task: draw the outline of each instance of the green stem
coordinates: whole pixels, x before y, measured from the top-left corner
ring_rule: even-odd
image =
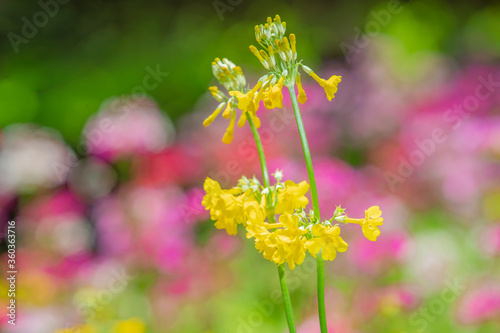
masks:
[[[270,187],[269,175],[268,173],[266,161],[262,143],[257,129],[255,126],[251,117],[247,111],[246,116],[253,135],[258,153],[262,171],[263,182],[265,187]]]
[[[282,264],[278,266],[279,278],[284,302],[286,317],[290,333],[296,333],[293,315],[293,311],[289,292],[286,279],[284,265]],[[265,187],[269,189],[270,184],[266,161],[262,144],[259,133],[256,128],[250,115],[247,112],[246,115],[248,121],[255,141],[258,153],[262,171],[263,182]],[[271,223],[275,223],[274,213],[274,209],[272,206],[272,196],[267,196],[267,214],[269,218]]]
[[[286,280],[284,264],[282,264],[278,266],[278,269],[280,281],[280,282],[285,309],[286,315],[289,331],[291,333],[296,333],[296,332],[293,315],[293,311],[289,292]]]
[[[317,286],[318,296],[318,309],[320,325],[321,332],[328,332],[326,320],[325,296],[324,287],[324,262],[320,252],[317,256]]]
[[[304,155],[310,186],[312,203],[315,217],[320,221],[320,215],[319,206],[316,183],[312,162],[311,155],[298,103],[295,93],[294,84],[287,86],[290,94],[293,109],[300,137]],[[327,333],[324,285],[324,262],[321,256],[321,252],[318,254],[316,259],[317,263],[317,283],[318,305],[318,309],[321,333]]]

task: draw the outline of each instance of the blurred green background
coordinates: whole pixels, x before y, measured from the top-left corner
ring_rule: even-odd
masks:
[[[326,59],[343,58],[340,42],[351,43],[358,35],[354,27],[364,28],[366,21],[371,19],[370,12],[387,6],[387,1],[234,1],[218,11],[213,1],[72,1],[60,5],[59,11],[27,42],[18,45],[19,52],[15,53],[7,34],[12,33],[22,36],[23,17],[32,18],[41,8],[36,1],[2,1],[0,23],[1,39],[0,88],[0,127],[15,122],[34,122],[59,129],[67,141],[75,145],[86,120],[109,96],[130,94],[136,86],[141,86],[148,66],[170,74],[156,88],[146,92],[157,100],[163,110],[175,121],[181,115],[191,111],[212,78],[209,62],[215,57],[222,55],[246,66],[247,71],[263,72],[247,48],[253,38],[252,27],[278,12],[293,27],[300,41],[301,56],[313,67]],[[420,52],[433,51],[444,52],[460,62],[468,51],[498,53],[500,49],[500,32],[498,28],[499,7],[495,1],[415,1],[404,4],[404,10],[393,18],[388,26],[382,28],[383,33],[401,40],[405,47],[396,64],[412,76],[411,56]]]

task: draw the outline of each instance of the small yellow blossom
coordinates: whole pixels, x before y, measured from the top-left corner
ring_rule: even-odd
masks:
[[[346,252],[348,244],[340,237],[340,228],[336,226],[327,225],[327,226],[320,224],[316,224],[311,227],[311,232],[314,237],[306,241],[306,246],[311,255],[316,258],[317,253],[322,251],[321,255],[324,260],[334,260],[336,256],[336,252]]]
[[[264,105],[267,109],[282,108],[283,108],[283,96],[282,92],[283,84],[285,78],[286,77],[282,76],[277,83],[266,89],[264,93]]]
[[[329,101],[330,101],[335,97],[335,93],[336,93],[338,89],[338,85],[341,81],[342,77],[340,76],[334,75],[332,76],[327,80],[320,78],[316,73],[306,66],[302,66],[306,72],[307,73],[316,80],[325,91],[325,93]]]
[[[231,112],[230,121],[222,140],[223,143],[228,144],[232,142],[234,132],[234,128],[236,117],[235,113],[233,112]]]
[[[309,191],[309,184],[305,181],[300,182],[302,183],[296,184],[292,180],[287,180],[284,184],[285,188],[278,189],[278,198],[276,208],[276,214],[281,214],[284,212],[293,213],[296,209],[305,208],[308,203],[308,199],[304,195]]]
[[[243,204],[246,193],[240,194],[242,192],[236,189],[227,190],[222,190],[217,182],[207,177],[204,184],[204,189],[206,193],[202,201],[202,205],[208,210],[210,210],[210,215],[212,219],[216,221],[215,224],[216,228],[221,229],[225,229],[227,233],[233,235],[237,233],[237,223],[244,223],[243,210]]]
[[[227,190],[223,190],[215,206],[211,211],[211,218],[216,221],[214,226],[218,229],[225,229],[229,235],[234,235],[237,233],[237,224],[245,223],[244,208],[244,202],[247,195],[246,193],[236,196]]]
[[[215,227],[218,229],[225,229],[228,234],[233,235],[237,234],[237,225],[240,224],[246,225],[248,219],[255,223],[259,220],[263,222],[266,217],[265,202],[258,202],[253,194],[253,189],[247,187],[244,192],[241,187],[237,187],[230,189],[221,189],[219,183],[207,177],[204,184],[204,189],[206,193],[202,200],[202,204],[206,210],[209,210],[211,219],[215,221]],[[256,179],[251,182],[258,182]],[[263,200],[266,198],[263,195]]]
[[[214,207],[218,200],[222,191],[220,186],[218,182],[215,181],[208,177],[207,177],[204,183],[204,190],[206,193],[202,200],[202,204],[207,210],[211,210]]]
[[[300,75],[297,75],[296,80],[296,82],[298,90],[299,93],[297,97],[299,103],[303,104],[307,101],[307,97],[305,92],[302,86],[301,81]]]
[[[134,318],[123,321],[116,322],[113,328],[113,333],[142,333],[146,332],[146,327],[142,321],[138,319]]]
[[[265,209],[262,204],[260,204],[256,201],[249,201],[244,204],[244,208],[246,216],[247,216],[246,227],[247,232],[246,237],[249,238],[255,238],[257,243],[259,241],[264,242],[265,238],[269,236],[270,232],[268,230],[267,225],[268,225],[265,221],[266,216]]]
[[[286,262],[292,271],[296,265],[300,265],[305,259],[305,235],[308,231],[299,228],[299,217],[288,213],[285,213],[280,216],[279,223],[270,224],[268,223],[248,223],[247,228],[248,231],[247,238],[255,237],[255,243],[256,249],[263,253],[264,258],[273,262],[278,265],[282,264]],[[278,228],[272,232],[266,229],[274,229]]]
[[[261,203],[260,203],[256,200],[252,200],[253,198],[251,197],[245,201],[244,204],[244,213],[248,221],[254,224],[262,224],[266,218],[265,200],[265,196],[263,199]]]
[[[280,237],[281,240],[288,238],[289,242],[288,243],[287,254],[285,259],[291,270],[293,270],[296,264],[301,265],[305,258],[305,237],[303,237],[307,232],[306,230],[299,228],[299,217],[295,215],[291,215],[287,213],[283,213],[279,218],[279,222],[283,224],[285,228],[277,230],[281,234]]]
[[[228,93],[232,96],[236,97],[238,101],[238,108],[244,112],[254,112],[256,111],[254,107],[255,107],[253,100],[255,94],[262,84],[261,80],[254,86],[254,88],[246,93],[243,93],[239,91],[231,91]]]
[[[358,224],[362,226],[362,231],[366,238],[372,241],[376,241],[377,237],[381,234],[380,230],[377,226],[383,225],[383,218],[381,217],[382,213],[379,206],[373,206],[366,210],[365,211],[365,219],[353,219],[346,217],[344,222]]]

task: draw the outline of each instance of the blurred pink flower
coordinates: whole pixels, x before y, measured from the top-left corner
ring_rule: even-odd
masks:
[[[203,161],[200,159],[199,152],[192,148],[186,145],[179,144],[172,146],[157,153],[152,153],[139,156],[134,161],[134,171],[133,180],[144,186],[165,186],[171,184],[188,185],[198,183],[204,169]]]
[[[475,288],[468,291],[466,295],[459,301],[456,313],[457,319],[464,324],[479,324],[485,321],[492,320],[498,321],[500,318],[500,285],[498,281],[491,281],[488,283],[483,283]]]
[[[103,104],[98,114],[91,117],[88,121],[83,132],[83,139],[86,143],[87,153],[112,161],[120,158],[133,155],[159,151],[172,142],[174,133],[172,125],[161,112],[155,102],[149,98],[120,97],[110,99]]]
[[[31,221],[38,221],[45,218],[68,215],[78,215],[82,216],[86,214],[86,207],[77,195],[69,190],[61,189],[35,199],[35,200],[24,207],[23,212],[23,216]]]
[[[370,321],[375,316],[383,314],[391,314],[401,312],[408,312],[417,306],[419,297],[416,291],[412,287],[404,285],[390,285],[388,286],[365,286],[358,289],[354,296],[353,305],[359,318],[356,318],[362,322]]]
[[[95,229],[98,236],[97,243],[100,253],[106,256],[115,256],[122,257],[135,251],[137,247],[134,234],[128,221],[128,217],[119,198],[110,195],[109,197],[103,198],[96,202],[93,211],[93,217],[95,220]]]
[[[385,231],[381,237],[380,241],[372,242],[361,236],[350,241],[349,245],[350,251],[349,255],[358,269],[365,273],[379,273],[385,271],[397,263],[402,263],[407,251],[407,236],[401,232],[389,232]]]
[[[488,225],[482,230],[478,240],[478,246],[487,254],[493,256],[500,256],[500,225]]]

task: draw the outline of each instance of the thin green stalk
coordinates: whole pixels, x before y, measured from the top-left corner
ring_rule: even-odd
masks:
[[[321,332],[328,332],[327,326],[326,319],[325,296],[324,289],[324,261],[322,257],[321,258],[321,253],[318,253],[317,258],[317,284],[318,296],[317,294],[318,300],[318,311],[319,315],[320,325]]]
[[[246,117],[249,123],[256,145],[256,146],[258,153],[262,171],[262,175],[265,188],[270,186],[269,176],[264,152],[262,143],[257,129],[255,126],[251,117],[248,113],[246,113]]]
[[[296,333],[293,315],[293,311],[289,292],[286,279],[284,265],[282,264],[278,266],[279,278],[284,302],[286,317],[290,333]],[[256,128],[250,115],[247,112],[246,115],[248,121],[255,141],[258,153],[262,171],[263,182],[265,187],[270,187],[269,175],[268,173],[266,161],[262,144],[259,134]],[[267,206],[267,210],[269,219],[271,223],[275,223],[274,213],[274,209],[272,207],[272,197],[268,195]]]
[[[319,206],[316,183],[312,162],[310,151],[298,103],[295,93],[294,85],[287,86],[290,94],[293,109],[300,137],[304,155],[310,186],[311,196],[313,207],[315,217],[320,221],[320,215]],[[317,263],[317,283],[318,305],[318,309],[321,333],[327,333],[326,312],[325,308],[324,277],[324,262],[321,256],[321,252],[318,254],[316,259]]]
[[[290,295],[289,292],[286,280],[284,264],[282,264],[278,266],[278,269],[280,281],[280,282],[285,309],[287,321],[288,323],[289,332],[292,333],[296,333],[295,325],[294,323],[293,312]]]

